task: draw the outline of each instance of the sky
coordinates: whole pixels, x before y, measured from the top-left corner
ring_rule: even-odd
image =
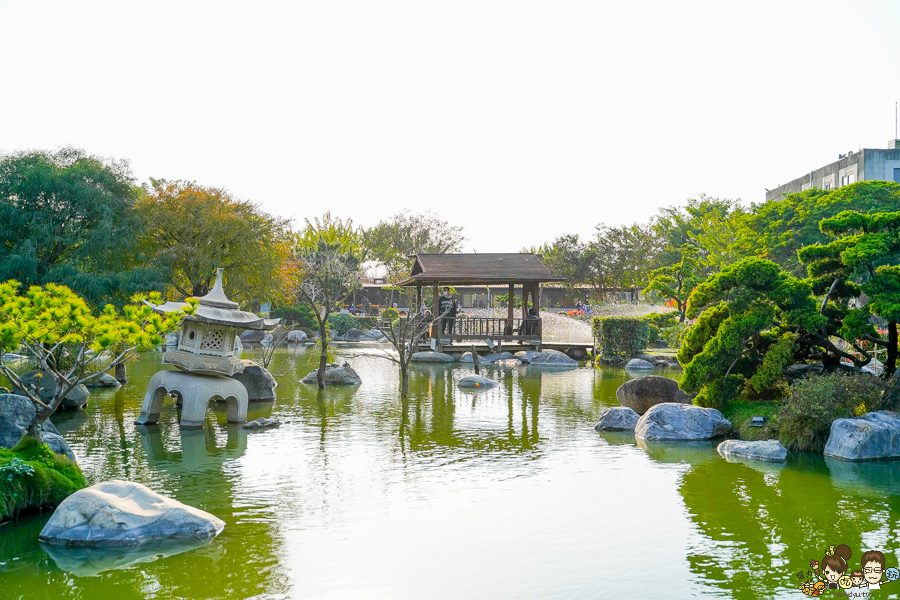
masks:
[[[389,2],[70,1],[0,0],[0,153],[74,146],[99,156],[128,160],[136,179],[184,179],[223,188],[301,226],[304,219],[330,211],[366,227],[403,210],[430,211],[465,230],[467,252],[515,252],[570,232],[591,237],[597,224],[618,225],[648,221],[660,207],[679,205],[700,194],[762,203],[765,191],[831,162],[850,149],[884,148],[895,132],[895,102],[900,99],[900,2],[771,1],[735,2],[538,2],[526,1]]]

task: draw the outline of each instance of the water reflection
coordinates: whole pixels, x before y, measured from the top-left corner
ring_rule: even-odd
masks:
[[[165,540],[147,543],[136,547],[106,548],[91,548],[61,547],[40,543],[41,547],[59,568],[77,577],[93,577],[107,571],[133,567],[194,550],[208,544],[212,540]]]

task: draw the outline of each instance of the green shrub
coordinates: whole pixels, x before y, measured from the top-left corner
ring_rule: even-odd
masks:
[[[14,449],[0,449],[0,521],[8,520],[24,513],[41,511],[54,508],[71,494],[87,485],[80,468],[68,458],[54,454],[46,445],[38,442],[34,437],[24,437]]]
[[[668,347],[676,349],[680,348],[689,325],[685,323],[676,323],[674,326],[661,329],[661,336],[666,340]]]
[[[608,358],[621,357],[630,358],[647,347],[649,339],[649,325],[646,319],[630,317],[593,317],[593,330],[603,357]]]
[[[785,446],[793,450],[822,451],[828,438],[832,422],[837,419],[856,416],[890,407],[893,403],[895,383],[866,374],[844,374],[837,373],[797,380],[792,384],[777,415],[779,438]]]
[[[335,313],[328,316],[328,323],[331,327],[334,335],[342,335],[353,328],[357,328],[358,323],[356,317],[347,313]]]
[[[650,323],[654,324],[661,329],[671,327],[676,325],[678,317],[681,314],[677,311],[670,311],[672,312],[660,313],[655,312],[647,314],[644,318]]]
[[[305,304],[298,304],[293,306],[281,306],[273,308],[269,314],[274,318],[281,318],[285,325],[293,325],[302,328],[316,329],[318,325],[313,309]]]
[[[661,336],[661,330],[656,324],[652,322],[648,322],[648,342],[652,344],[657,342]]]
[[[386,308],[381,311],[381,318],[386,322],[393,322],[399,318],[399,311],[393,308]]]

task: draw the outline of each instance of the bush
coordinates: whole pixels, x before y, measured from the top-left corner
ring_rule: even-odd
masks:
[[[328,324],[330,325],[334,335],[342,335],[351,329],[358,328],[358,322],[355,316],[345,313],[335,313],[328,316]]]
[[[0,449],[0,521],[8,520],[24,513],[41,511],[55,508],[68,496],[87,485],[80,468],[68,458],[54,454],[47,445],[39,443],[35,438],[25,436],[14,449]]]
[[[624,357],[629,358],[640,352],[647,347],[649,340],[649,324],[644,318],[624,317],[594,317],[593,322],[593,330],[602,354],[604,358]]]
[[[648,322],[648,342],[652,344],[657,342],[661,336],[661,332],[660,328],[656,324],[652,322]]]
[[[661,334],[670,348],[679,349],[682,343],[689,326],[685,323],[676,323],[674,326],[661,329]]]
[[[887,408],[893,403],[895,383],[866,374],[844,374],[837,373],[797,380],[790,388],[777,416],[780,439],[785,446],[793,450],[822,451],[829,436],[832,422],[837,419],[857,416]]]
[[[680,313],[677,311],[670,311],[672,312],[660,313],[653,312],[648,314],[644,317],[650,324],[651,322],[661,329],[675,326]]]
[[[393,308],[386,308],[381,311],[381,317],[383,321],[388,322],[393,322],[399,318],[399,311]]]
[[[270,316],[274,318],[281,318],[285,325],[292,325],[303,328],[315,329],[318,327],[314,312],[312,308],[305,304],[298,304],[293,306],[282,306],[273,308],[270,312]]]

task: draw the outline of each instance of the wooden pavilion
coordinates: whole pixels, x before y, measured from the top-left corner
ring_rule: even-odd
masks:
[[[490,254],[474,254],[418,254],[411,257],[414,261],[410,276],[397,284],[402,287],[416,287],[416,309],[422,305],[423,287],[432,286],[433,307],[439,307],[439,288],[452,286],[508,284],[508,313],[506,318],[478,318],[468,317],[452,319],[435,313],[431,333],[435,349],[441,350],[442,340],[453,342],[493,340],[501,345],[505,340],[540,346],[542,341],[542,321],[540,317],[540,289],[543,282],[562,282],[563,278],[553,276],[536,255],[528,253]],[[516,317],[514,292],[517,285],[522,287],[522,300],[521,315]],[[529,300],[535,310],[537,318],[526,319]]]

